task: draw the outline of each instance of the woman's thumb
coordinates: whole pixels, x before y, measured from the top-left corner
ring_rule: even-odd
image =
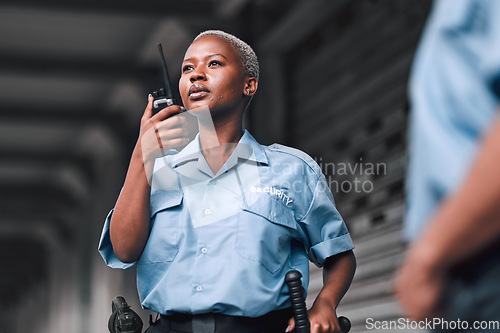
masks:
[[[294,330],[295,326],[294,318],[291,318],[290,320],[289,318],[288,325],[285,331],[286,333],[291,332]]]
[[[148,103],[144,112],[144,117],[148,119],[152,117],[153,115],[153,103],[154,99],[152,95],[150,93],[148,96]]]

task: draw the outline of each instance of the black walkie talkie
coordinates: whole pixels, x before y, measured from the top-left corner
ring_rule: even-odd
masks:
[[[165,107],[178,104],[173,95],[171,87],[170,82],[169,76],[165,60],[161,44],[159,42],[158,47],[163,69],[163,73],[165,84],[165,88],[161,88],[157,91],[152,92],[152,96],[154,97],[153,106],[153,115]]]

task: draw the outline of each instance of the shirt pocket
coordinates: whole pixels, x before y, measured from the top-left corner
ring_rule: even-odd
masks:
[[[156,191],[150,196],[151,226],[150,235],[141,257],[139,264],[157,263],[173,261],[179,250],[179,219],[183,195],[182,191]]]
[[[244,205],[243,211],[239,215],[235,246],[239,256],[246,260],[259,263],[271,273],[277,272],[283,265],[289,256],[291,249],[291,240],[294,232],[297,228],[292,209],[284,206],[281,202],[267,195],[261,195],[262,196],[250,206]]]

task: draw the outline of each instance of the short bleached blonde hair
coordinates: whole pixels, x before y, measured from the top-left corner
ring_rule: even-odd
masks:
[[[224,39],[228,41],[240,55],[244,71],[249,77],[253,77],[259,80],[259,65],[258,60],[256,54],[252,48],[246,43],[240,39],[235,36],[220,30],[209,30],[202,32],[194,38],[193,42],[204,36],[216,36]]]

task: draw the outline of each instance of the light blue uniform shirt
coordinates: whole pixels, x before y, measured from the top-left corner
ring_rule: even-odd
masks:
[[[500,0],[444,0],[436,3],[425,29],[413,66],[410,84],[411,114],[409,172],[407,178],[407,190],[408,208],[405,226],[405,235],[407,239],[413,239],[418,236],[443,197],[460,186],[476,156],[481,137],[485,134],[494,121],[499,102],[500,88]]]
[[[328,257],[353,249],[353,243],[341,216],[336,209],[332,195],[318,165],[307,155],[300,151],[280,145],[261,146],[246,130],[235,150],[218,173],[214,175],[200,151],[198,137],[178,154],[156,159],[150,200],[151,210],[151,232],[141,258],[135,264],[124,264],[115,257],[109,235],[110,214],[106,220],[98,250],[108,265],[114,268],[127,268],[137,264],[137,283],[142,306],[162,314],[215,312],[230,315],[255,317],[290,306],[288,290],[284,281],[285,273],[294,268],[303,274],[303,287],[308,285],[308,258],[320,267]]]

